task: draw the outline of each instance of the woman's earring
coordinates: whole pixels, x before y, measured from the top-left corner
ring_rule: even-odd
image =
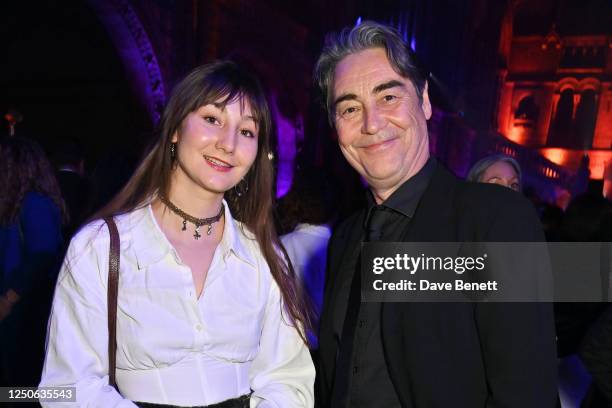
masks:
[[[170,145],[170,157],[172,161],[174,161],[176,157],[176,143],[172,142]]]
[[[240,197],[247,193],[249,188],[248,189],[248,184],[243,178],[238,184],[234,186],[234,189],[237,196]]]

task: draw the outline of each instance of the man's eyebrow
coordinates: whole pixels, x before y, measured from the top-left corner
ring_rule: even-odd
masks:
[[[405,85],[401,82],[397,80],[391,80],[389,81],[376,86],[372,91],[373,94],[377,94],[385,90],[397,87],[405,88]]]
[[[350,93],[346,93],[348,94],[344,94],[339,97],[333,102],[333,106],[334,108],[340,103],[346,101],[352,100],[356,100],[357,99],[357,95]]]
[[[391,80],[376,86],[372,91],[373,95],[379,93],[385,90],[397,87],[405,88],[405,85],[401,82],[397,80]],[[338,105],[339,103],[350,100],[357,100],[357,95],[351,93],[347,93],[342,95],[335,100],[333,104],[334,107]]]

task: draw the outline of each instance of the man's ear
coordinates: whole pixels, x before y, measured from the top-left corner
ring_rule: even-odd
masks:
[[[432,113],[432,108],[430,100],[428,93],[428,83],[426,80],[423,88],[422,99],[422,103],[421,108],[427,120],[431,119]]]

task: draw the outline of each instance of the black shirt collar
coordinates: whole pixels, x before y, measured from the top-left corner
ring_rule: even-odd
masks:
[[[430,157],[424,166],[412,177],[405,182],[388,198],[380,206],[393,210],[407,217],[413,217],[419,202],[429,183],[437,165],[436,158]],[[367,198],[368,202],[368,213],[367,220],[371,211],[376,205],[372,192],[368,192]]]

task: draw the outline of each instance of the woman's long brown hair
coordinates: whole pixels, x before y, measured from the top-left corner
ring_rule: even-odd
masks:
[[[258,125],[258,151],[255,161],[244,179],[248,185],[248,191],[239,197],[233,188],[227,191],[225,197],[233,217],[244,224],[255,236],[261,251],[280,290],[285,309],[302,338],[306,342],[304,331],[313,328],[313,312],[301,287],[298,283],[293,268],[285,250],[277,236],[273,219],[273,198],[274,172],[272,162],[268,156],[272,129],[271,115],[265,95],[257,79],[231,61],[221,61],[199,67],[186,76],[174,89],[162,116],[158,129],[158,137],[126,185],[111,202],[95,214],[92,220],[126,213],[147,205],[160,193],[168,195],[173,165],[170,150],[172,136],[179,128],[185,117],[202,106],[222,100],[225,105],[238,99],[241,103],[248,102]]]
[[[28,192],[37,192],[51,199],[60,211],[63,223],[68,223],[69,215],[58,184],[53,168],[41,146],[33,140],[20,137],[10,137],[0,143],[0,225],[8,225],[16,222],[23,203],[24,198]]]

